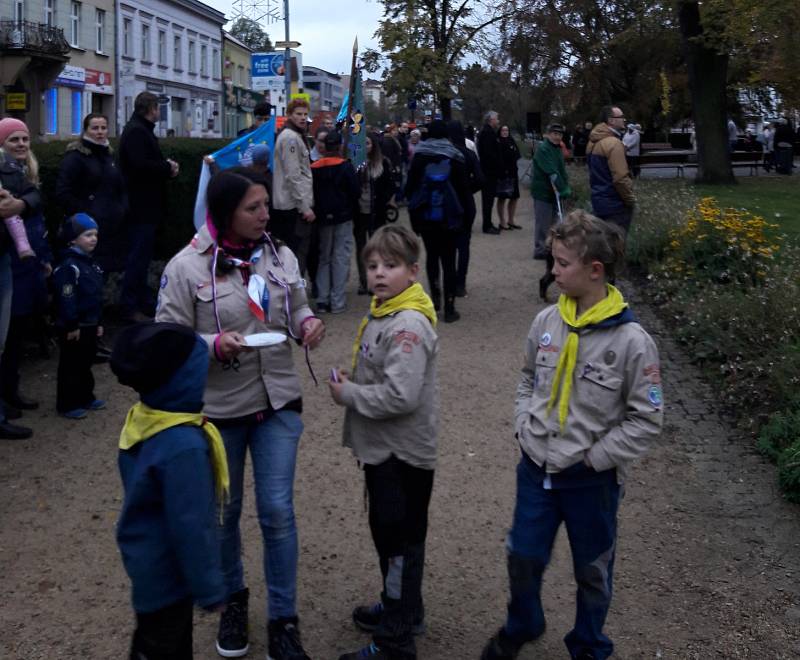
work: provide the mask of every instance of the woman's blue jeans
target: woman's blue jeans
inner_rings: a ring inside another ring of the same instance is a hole
[[[268,591],[268,616],[270,620],[296,615],[296,582],[298,555],[298,541],[293,505],[293,486],[298,443],[303,430],[300,414],[294,411],[278,411],[263,421],[239,425],[220,429],[226,449],[230,478],[230,500],[225,509],[221,533],[222,567],[228,593],[232,594],[245,588],[241,552],[240,518],[242,507],[245,457],[249,447],[253,467],[257,513],[262,533],[264,570]]]

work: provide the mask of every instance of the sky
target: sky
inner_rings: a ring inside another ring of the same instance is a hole
[[[378,44],[373,35],[382,16],[383,4],[377,0],[350,0],[346,3],[322,2],[318,0],[290,0],[289,8],[290,20],[290,39],[301,43],[299,50],[302,54],[303,66],[313,66],[335,73],[350,73],[353,42],[358,36],[359,52],[369,47],[377,48]],[[271,24],[261,24],[273,42],[285,39],[285,26],[282,20]],[[224,13],[230,19],[233,15],[233,0],[202,0],[207,4]],[[280,7],[279,15],[283,17],[283,0],[272,1]],[[252,4],[253,0],[245,0],[245,4]]]

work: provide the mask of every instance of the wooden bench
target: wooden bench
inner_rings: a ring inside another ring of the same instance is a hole
[[[675,153],[655,152],[653,153],[645,153],[640,156],[639,165],[640,169],[662,169],[676,167],[676,177],[683,177],[686,169],[698,167],[696,153],[679,152]],[[732,165],[750,166],[750,175],[758,174],[758,168],[763,165],[763,152],[757,151],[736,151],[731,154]]]

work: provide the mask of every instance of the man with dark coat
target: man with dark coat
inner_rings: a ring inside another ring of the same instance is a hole
[[[131,322],[150,320],[154,312],[155,294],[147,286],[148,267],[152,257],[156,228],[164,219],[166,207],[165,182],[177,176],[179,171],[178,163],[163,157],[154,130],[159,115],[158,96],[149,92],[142,92],[135,99],[134,112],[124,129],[119,142],[119,162],[127,190],[129,207],[128,224],[128,236],[129,242],[127,260],[120,298],[120,303],[123,320]]]
[[[486,114],[484,125],[478,136],[478,152],[484,179],[481,198],[482,202],[483,232],[487,234],[497,235],[501,232],[492,222],[492,212],[497,182],[502,173],[503,165],[498,133],[499,121],[499,114],[495,111],[490,111]]]

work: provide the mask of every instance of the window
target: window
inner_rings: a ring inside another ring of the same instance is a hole
[[[195,55],[196,43],[192,40],[188,40],[188,69],[189,73],[196,73],[196,66]]]
[[[244,69],[243,65],[238,65],[237,69],[237,73],[236,84],[239,86],[244,86],[243,82],[244,78]]]
[[[180,36],[174,36],[173,63],[173,68],[176,70],[182,70],[182,45]]]
[[[206,45],[202,44],[200,48],[200,71],[201,75],[206,76],[208,75],[208,68],[207,57],[208,49]]]
[[[70,20],[70,45],[74,47],[79,47],[80,43],[79,40],[80,34],[81,12],[81,2],[71,1]]]
[[[212,51],[212,70],[214,78],[220,78],[220,55],[218,49],[214,48]]]
[[[122,48],[124,56],[131,56],[131,40],[132,24],[132,20],[128,18],[123,18],[123,41]]]
[[[57,88],[52,88],[45,91],[45,131],[47,134],[54,135],[58,133],[58,92]]]
[[[251,88],[251,71],[250,67],[247,67],[245,71],[245,79],[243,82],[243,86],[249,89]]]
[[[14,21],[19,24],[25,20],[24,0],[14,0]]]
[[[95,25],[96,31],[96,52],[100,53],[104,52],[105,13],[105,10],[96,9],[96,21]]]
[[[83,95],[81,90],[73,90],[71,93],[71,108],[72,112],[71,119],[71,133],[76,136],[82,132],[82,120],[83,116],[82,107],[82,99]]]
[[[163,30],[158,30],[158,65],[166,65],[166,32]]]
[[[145,24],[142,25],[141,40],[141,59],[146,62],[150,62],[150,26]]]
[[[44,5],[44,22],[47,26],[51,27],[55,26],[55,0],[45,0]]]

